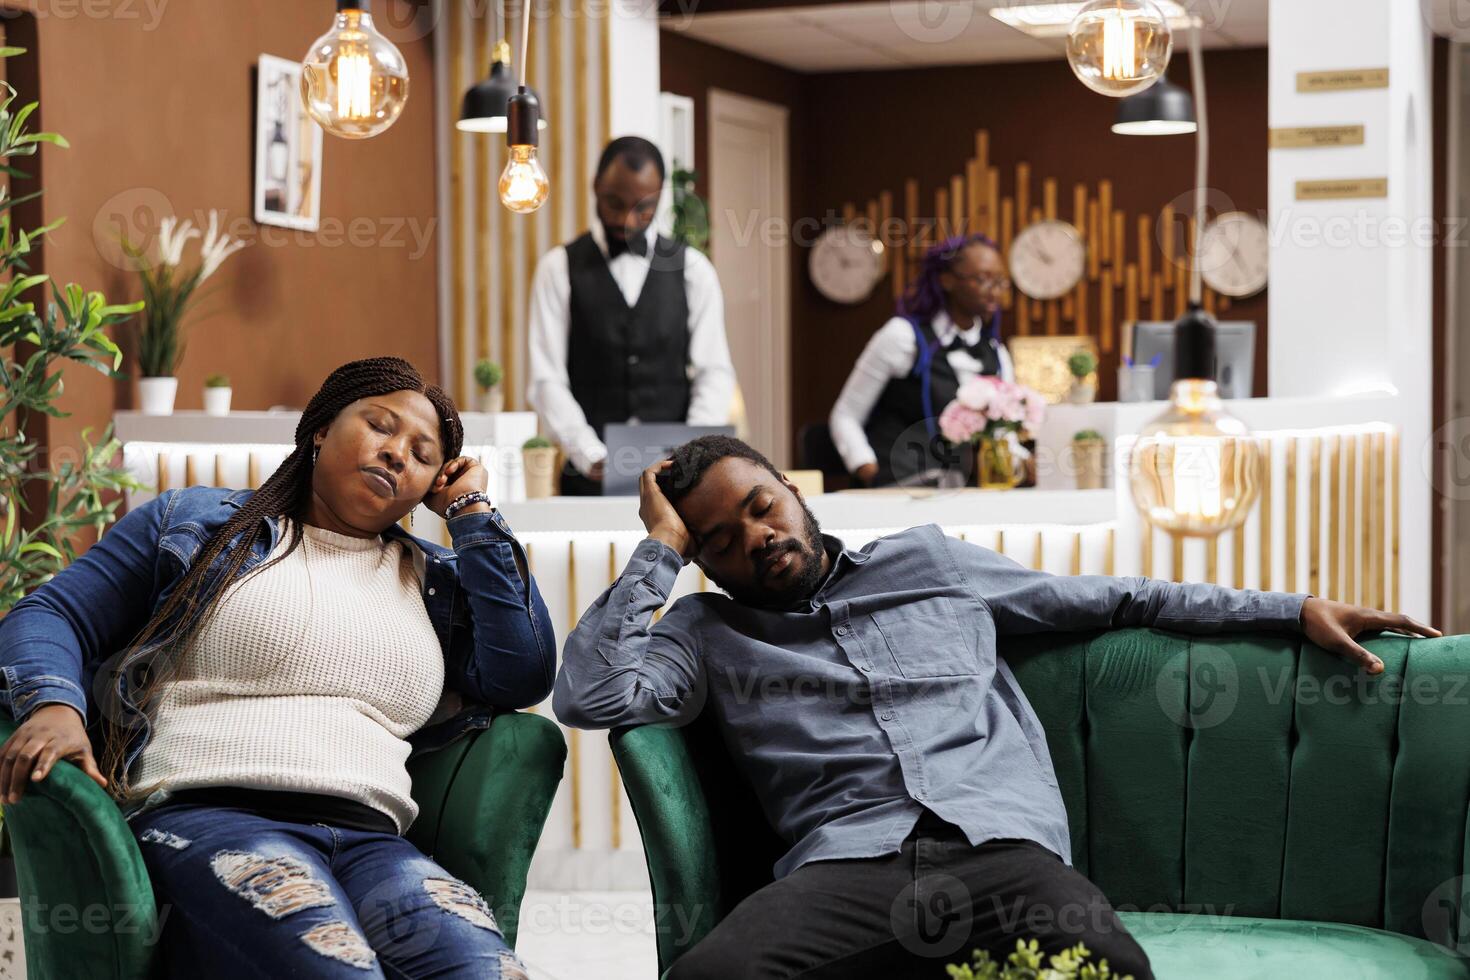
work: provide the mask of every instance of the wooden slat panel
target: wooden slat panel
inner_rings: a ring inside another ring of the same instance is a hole
[[[1272,475],[1273,466],[1270,441],[1260,438],[1258,445],[1262,457],[1266,462],[1261,471],[1261,494],[1259,504],[1259,578],[1258,589],[1267,591],[1271,590],[1273,578],[1272,561],[1273,504]]]
[[[1099,337],[1100,349],[1104,352],[1111,352],[1113,345],[1114,328],[1113,317],[1114,289],[1113,270],[1109,269],[1104,271],[1100,279],[1098,319],[1096,333]],[[1085,316],[1079,311],[1079,332],[1085,329]],[[1079,297],[1086,296],[1085,290],[1079,290]]]
[[[1124,332],[1124,347],[1128,348],[1131,325],[1140,319],[1140,286],[1137,266],[1129,265],[1126,269],[1124,316],[1120,325]]]
[[[1053,178],[1046,178],[1043,182],[1043,217],[1047,220],[1054,220],[1058,217],[1057,202],[1058,188],[1057,181]]]
[[[891,273],[893,266],[893,239],[891,226],[892,210],[892,195],[890,191],[882,190],[878,198],[878,238],[884,244],[883,268]]]
[[[1327,440],[1328,501],[1327,541],[1328,557],[1325,597],[1331,599],[1340,599],[1342,586],[1341,577],[1341,536],[1342,528],[1341,513],[1342,463],[1340,435],[1331,435]]]
[[[950,234],[957,235],[968,233],[969,227],[966,223],[965,203],[966,199],[965,181],[963,177],[956,175],[951,177],[950,190]]]
[[[1031,198],[1030,189],[1031,171],[1029,163],[1021,162],[1016,165],[1016,186],[1014,194],[1016,202],[1018,221],[1025,222],[1031,212]]]
[[[195,456],[192,454],[185,454],[185,464],[184,487],[191,487],[199,485],[196,468]]]
[[[1152,238],[1152,223],[1149,215],[1145,214],[1138,217],[1138,265],[1145,280],[1150,279],[1152,268],[1153,247]]]
[[[1287,450],[1285,470],[1285,536],[1284,540],[1285,552],[1285,591],[1298,591],[1297,564],[1297,439],[1293,437],[1287,439]]]
[[[1357,462],[1360,436],[1355,435],[1344,436],[1346,449],[1345,470],[1345,524],[1349,531],[1346,537],[1345,562],[1345,577],[1342,601],[1354,604],[1358,603],[1357,576],[1357,546],[1358,530],[1357,503],[1360,484]]]
[[[1086,236],[1087,250],[1088,277],[1092,282],[1099,279],[1102,262],[1102,252],[1101,237],[1099,233],[1100,222],[1099,202],[1095,199],[1088,201]]]
[[[1152,284],[1150,315],[1151,319],[1158,321],[1165,319],[1163,292],[1163,275],[1156,272]]]
[[[1113,244],[1111,256],[1111,261],[1115,269],[1123,267],[1126,261],[1126,221],[1124,213],[1120,210],[1113,213],[1112,227],[1113,239]]]
[[[449,197],[450,219],[449,233],[451,278],[448,315],[453,344],[452,380],[446,389],[452,392],[458,404],[469,404],[469,394],[466,382],[468,375],[470,324],[465,322],[467,303],[465,275],[465,251],[461,231],[464,209],[465,136],[456,129],[446,134],[449,142]],[[463,36],[464,27],[461,20],[465,5],[452,2],[449,6],[446,41],[449,53],[449,83],[452,92],[461,93],[468,87],[462,47],[458,40]]]
[[[953,233],[949,221],[949,199],[948,188],[942,187],[936,190],[935,195],[934,213],[936,226],[935,236],[936,242],[947,238]]]
[[[999,233],[999,168],[989,167],[986,173],[986,215],[985,234],[993,240],[998,240]]]
[[[1389,485],[1391,491],[1389,543],[1388,557],[1391,576],[1391,592],[1388,610],[1395,612],[1402,611],[1400,583],[1401,576],[1400,553],[1400,535],[1403,504],[1401,495],[1400,444],[1399,433],[1396,429],[1389,434],[1388,453],[1390,470]]]
[[[1322,448],[1320,437],[1314,436],[1309,439],[1309,469],[1308,586],[1307,591],[1314,595],[1321,595],[1320,566],[1322,522],[1321,471]]]
[[[1114,211],[1113,202],[1113,186],[1111,180],[1104,179],[1099,181],[1098,188],[1098,202],[1099,206],[1098,215],[1101,224],[1099,231],[1100,260],[1104,263],[1109,263],[1113,261],[1113,243],[1110,236],[1111,226],[1111,217]]]

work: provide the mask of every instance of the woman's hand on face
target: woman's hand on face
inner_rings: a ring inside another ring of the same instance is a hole
[[[487,490],[489,482],[488,472],[476,458],[465,456],[460,456],[446,463],[431,485],[430,492],[424,499],[424,506],[443,519],[445,509],[453,500],[464,493]]]
[[[63,704],[48,704],[35,709],[0,747],[0,803],[13,804],[19,801],[29,783],[44,780],[59,759],[71,761],[100,786],[106,789],[108,782],[97,766],[82,718],[73,707]]]

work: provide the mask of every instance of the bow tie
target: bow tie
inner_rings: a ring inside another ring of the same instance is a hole
[[[973,345],[965,343],[961,334],[956,333],[945,347],[946,352],[963,350],[974,356],[977,360],[981,360],[981,352],[988,346],[987,341],[983,334],[979,340]]]
[[[606,239],[608,259],[611,260],[626,252],[642,257],[647,255],[648,244],[646,235],[638,234],[630,239],[621,239],[610,236]]]

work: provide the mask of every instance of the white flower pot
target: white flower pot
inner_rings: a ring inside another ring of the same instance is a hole
[[[143,377],[139,381],[141,408],[143,414],[164,416],[173,414],[178,382],[176,377]]]
[[[504,395],[498,385],[489,389],[479,389],[477,397],[477,411],[484,413],[498,413],[504,410]]]
[[[232,387],[205,387],[203,400],[205,413],[211,416],[225,416],[229,414],[232,394]]]
[[[1067,401],[1072,404],[1088,404],[1094,402],[1096,395],[1095,385],[1078,380],[1074,380],[1067,393]]]

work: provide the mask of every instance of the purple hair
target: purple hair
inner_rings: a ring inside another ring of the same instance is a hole
[[[930,321],[935,315],[946,307],[945,293],[940,283],[941,274],[950,270],[964,249],[973,244],[983,244],[1000,253],[998,245],[988,236],[978,233],[950,237],[936,244],[925,252],[918,276],[909,285],[897,305],[897,313],[917,326]],[[1002,311],[997,307],[995,314],[983,324],[982,336],[998,339]]]

